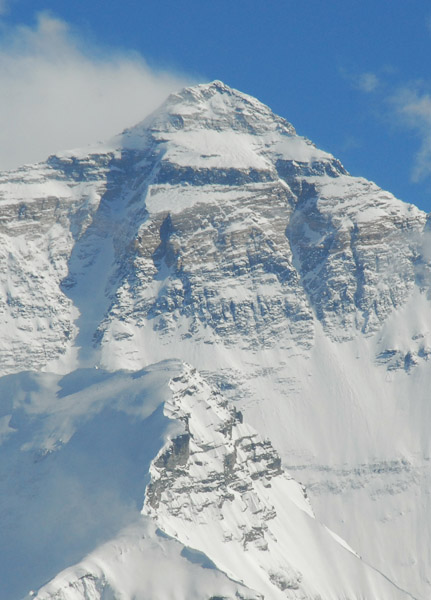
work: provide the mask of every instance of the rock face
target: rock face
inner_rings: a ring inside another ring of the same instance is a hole
[[[258,590],[292,590],[290,568],[303,574],[303,597],[341,598],[328,581],[313,589],[306,561],[272,572],[262,556],[281,552],[269,533],[274,522],[270,489],[285,485],[301,488],[281,473],[279,459],[306,485],[317,517],[340,535],[371,565],[418,599],[430,597],[431,508],[426,500],[431,489],[429,403],[431,340],[429,223],[425,214],[361,178],[352,177],[337,160],[297,134],[292,126],[255,99],[215,81],[175,93],[149,118],[104,145],[50,157],[46,162],[0,175],[0,270],[0,369],[4,379],[27,369],[64,374],[82,367],[137,371],[156,361],[177,357],[194,365],[222,394],[197,403],[202,381],[189,397],[181,379],[172,383],[173,400],[166,400],[166,408],[185,425],[153,462],[144,509],[163,531],[211,557],[205,526],[216,521],[210,537],[224,549],[220,536],[232,534],[231,544],[253,556],[254,569],[263,576],[245,584]],[[350,588],[341,576],[344,597],[397,597],[363,590],[353,574]],[[225,550],[216,550],[217,560],[234,579],[242,579],[241,564],[224,565],[220,557]],[[193,431],[196,422],[205,422],[202,405],[211,417],[207,431]],[[178,527],[190,517],[194,522],[189,532]],[[0,419],[9,436],[8,411]],[[254,503],[256,485],[262,505]]]
[[[171,401],[165,404],[165,415],[184,421],[186,432],[172,439],[152,464],[151,482],[147,489],[145,511],[163,524],[166,519],[178,517],[183,521],[203,521],[207,512],[208,520],[225,520],[223,505],[241,499],[244,522],[238,525],[238,541],[246,548],[252,542],[263,551],[268,545],[265,538],[266,522],[275,517],[273,506],[263,504],[255,489],[257,481],[266,488],[270,488],[272,479],[283,474],[279,457],[268,440],[262,440],[254,430],[243,423],[242,414],[227,406],[225,399],[220,394],[213,390],[189,366],[184,373],[172,380],[173,397]],[[298,502],[311,514],[311,509],[305,499],[302,490],[297,489]],[[232,539],[235,532],[225,531],[226,538]]]
[[[147,323],[161,340],[180,333],[181,337],[255,350],[277,346],[301,351],[312,347],[315,317],[333,339],[351,339],[357,330],[373,333],[393,310],[403,304],[411,292],[421,267],[421,238],[426,216],[412,206],[403,204],[368,181],[350,177],[336,160],[296,134],[293,127],[258,102],[219,83],[185,90],[170,99],[154,116],[113,140],[112,147],[90,151],[87,155],[51,157],[46,163],[5,175],[1,184],[3,251],[3,309],[8,328],[3,351],[3,372],[20,369],[22,364],[38,368],[61,356],[77,342],[78,325],[91,326],[94,345],[112,356],[117,344],[136,337]],[[131,366],[144,361],[131,347],[127,352]],[[87,299],[90,293],[101,297],[90,316]],[[16,348],[17,362],[9,355],[12,342]],[[81,312],[82,324],[76,321],[76,308]]]

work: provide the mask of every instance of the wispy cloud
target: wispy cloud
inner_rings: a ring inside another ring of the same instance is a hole
[[[390,101],[402,126],[411,130],[419,138],[419,149],[415,157],[415,161],[412,173],[412,179],[415,183],[421,181],[431,176],[431,95],[427,90],[423,89],[423,84],[414,84],[399,89],[396,93],[391,96]]]
[[[372,96],[372,113],[384,122],[389,123],[391,130],[408,131],[417,137],[419,148],[414,157],[411,173],[411,180],[415,183],[421,182],[431,177],[431,82],[419,81],[400,83],[394,81],[397,71],[394,67],[388,65],[378,70],[378,74],[371,72],[365,72],[357,74],[344,70],[341,73],[350,83],[353,88]]]
[[[379,76],[374,72],[369,71],[365,72],[359,72],[343,67],[339,69],[339,71],[343,78],[348,81],[353,88],[361,91],[367,93],[371,93],[375,91],[380,87],[381,81]]]
[[[11,168],[26,162],[41,160],[54,151],[88,144],[111,136],[142,119],[159,105],[169,93],[191,82],[186,76],[151,69],[140,55],[90,46],[63,21],[45,13],[39,15],[34,27],[20,26],[8,31],[3,28],[0,46],[0,133],[2,142],[0,146],[0,169]],[[6,8],[4,0],[0,0],[0,7]]]
[[[369,72],[365,72],[367,73],[362,73],[358,75],[355,79],[354,83],[356,88],[364,92],[369,93],[374,92],[379,86],[380,82],[378,77],[375,73]]]

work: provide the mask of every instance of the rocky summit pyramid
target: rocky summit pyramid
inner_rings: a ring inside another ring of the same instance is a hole
[[[102,145],[49,157],[46,162],[0,174],[0,597],[4,600],[218,600],[222,599],[263,600],[428,600],[431,596],[431,366],[431,241],[427,215],[363,178],[352,177],[333,156],[317,148],[260,102],[217,81],[175,93],[149,118]]]

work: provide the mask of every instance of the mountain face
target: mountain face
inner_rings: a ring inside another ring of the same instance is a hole
[[[18,600],[28,593],[41,600],[284,598],[315,600],[429,598],[431,593],[431,471],[430,467],[431,241],[427,215],[362,178],[352,177],[332,155],[320,150],[258,101],[215,81],[175,93],[149,118],[103,145],[52,156],[45,162],[0,175],[0,270],[0,444],[0,580],[6,600]]]

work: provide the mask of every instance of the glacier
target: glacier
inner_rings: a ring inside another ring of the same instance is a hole
[[[105,143],[52,156],[42,163],[0,174],[0,285],[1,453],[0,466],[0,579],[4,600],[18,600],[28,594],[41,600],[179,598],[428,599],[431,589],[430,368],[431,343],[429,217],[363,178],[352,177],[337,159],[297,134],[293,126],[255,99],[218,82],[186,88],[172,96],[149,118]]]

